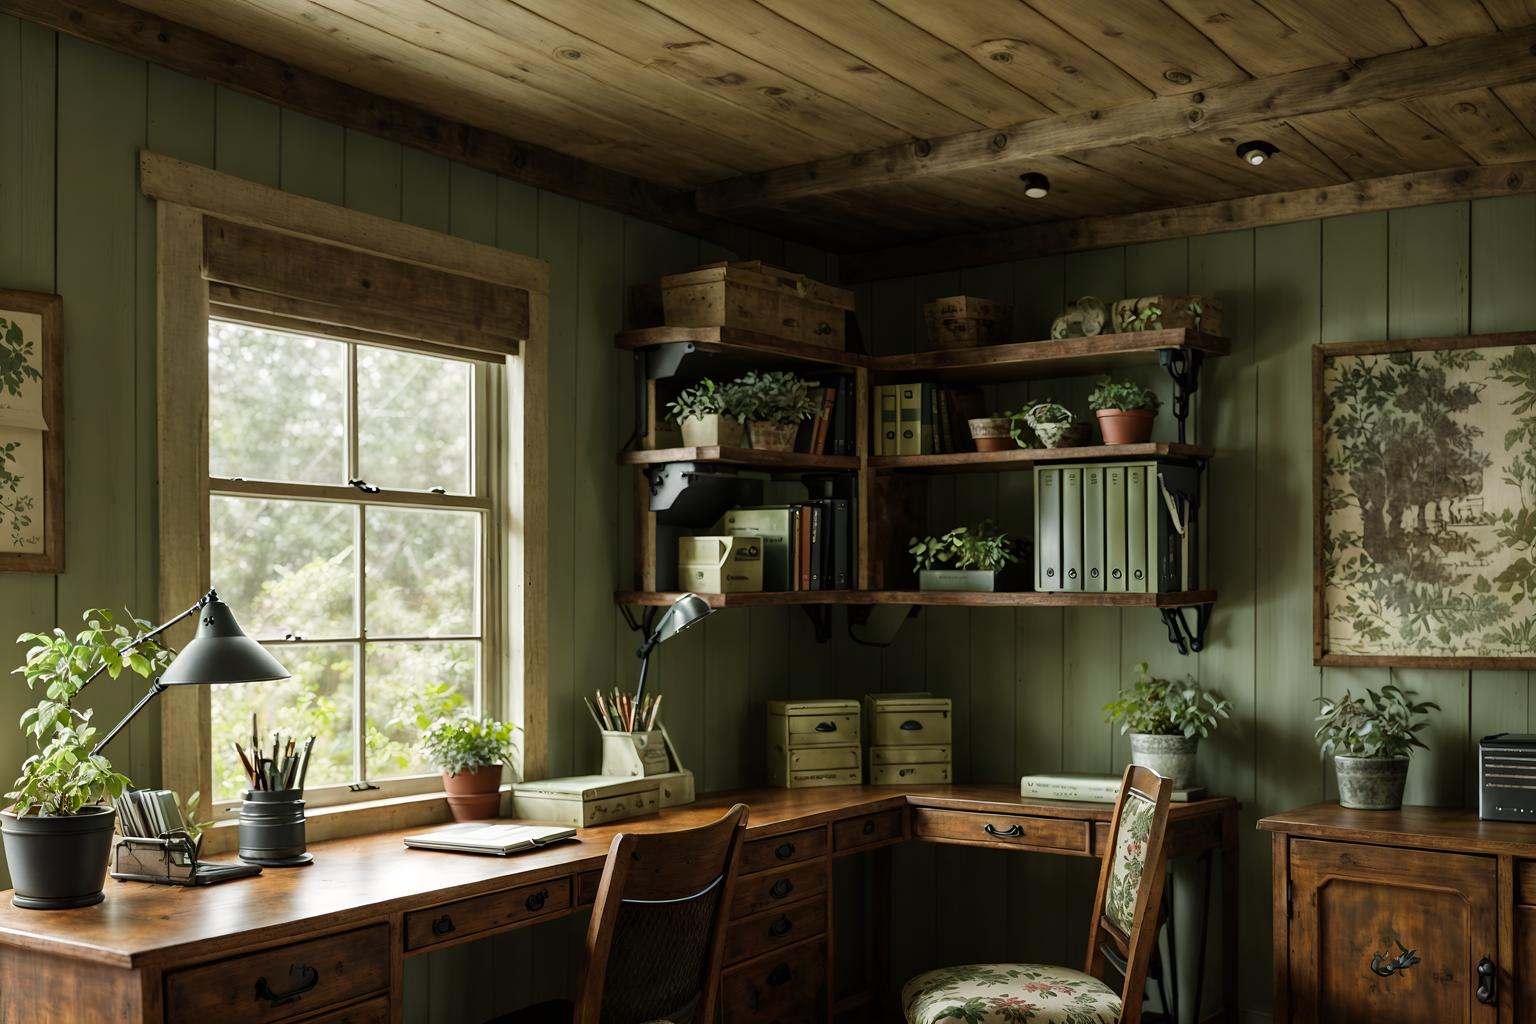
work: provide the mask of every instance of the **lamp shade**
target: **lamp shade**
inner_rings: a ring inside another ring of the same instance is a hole
[[[271,681],[289,678],[289,671],[257,642],[243,632],[227,604],[219,600],[212,600],[201,609],[195,636],[176,657],[159,680],[163,685],[226,684]]]
[[[711,614],[713,610],[704,599],[689,592],[679,599],[670,607],[657,628],[655,638],[657,642],[663,642]]]

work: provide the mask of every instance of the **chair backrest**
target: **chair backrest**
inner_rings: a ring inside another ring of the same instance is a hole
[[[1108,967],[1123,968],[1122,1011],[1119,1024],[1140,1024],[1149,962],[1158,940],[1165,873],[1165,838],[1173,782],[1142,766],[1127,767],[1111,822],[1110,841],[1102,865],[1093,913],[1085,971],[1112,985]]]
[[[702,1024],[712,1018],[739,851],[749,809],[738,803],[717,820],[699,828],[660,833],[616,835],[611,844],[587,934],[586,954],[577,991],[574,1024],[642,1024],[660,1020],[678,1024]]]

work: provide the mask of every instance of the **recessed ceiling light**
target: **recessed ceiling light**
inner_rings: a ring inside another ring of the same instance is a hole
[[[1279,152],[1275,146],[1263,140],[1253,140],[1241,144],[1236,147],[1236,154],[1239,158],[1252,165],[1257,166],[1262,164],[1268,159]]]
[[[1050,192],[1050,182],[1046,175],[1032,171],[1019,175],[1020,179],[1024,186],[1026,196],[1033,199],[1045,198]]]

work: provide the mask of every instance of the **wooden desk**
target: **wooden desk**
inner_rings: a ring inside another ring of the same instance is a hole
[[[906,839],[1097,857],[1107,845],[1109,805],[1026,800],[1006,786],[850,787],[803,790],[761,789],[706,795],[695,804],[615,825],[583,830],[576,841],[504,859],[407,850],[400,832],[315,844],[315,864],[200,889],[109,881],[105,903],[79,910],[40,912],[0,905],[0,1021],[72,1024],[194,1020],[374,1024],[401,1020],[403,958],[565,915],[592,901],[609,842],[615,833],[672,829],[700,824],[738,800],[752,808],[731,937],[734,962],[722,977],[726,1023],[790,1014],[773,999],[804,984],[783,985],[786,962],[817,986],[817,1014],[830,1012],[826,978],[832,949],[828,896],[831,859],[876,850],[875,881],[890,888],[889,847]],[[1169,829],[1172,856],[1221,850],[1221,945],[1236,949],[1237,803],[1228,797],[1173,807]],[[889,891],[875,901],[876,937],[888,935]],[[1224,1007],[1236,1007],[1235,970],[1224,971]]]

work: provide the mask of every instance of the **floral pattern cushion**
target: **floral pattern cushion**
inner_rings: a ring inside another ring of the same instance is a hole
[[[1061,967],[1017,964],[983,964],[945,968],[921,974],[907,983],[901,997],[907,1024],[938,1024],[951,1021],[967,1024],[1116,1024],[1122,1007],[1120,995],[1091,975]]]
[[[1128,790],[1113,854],[1114,858],[1105,898],[1105,914],[1119,930],[1129,936],[1133,924],[1136,905],[1147,854],[1147,842],[1152,828],[1155,804],[1134,790]]]

